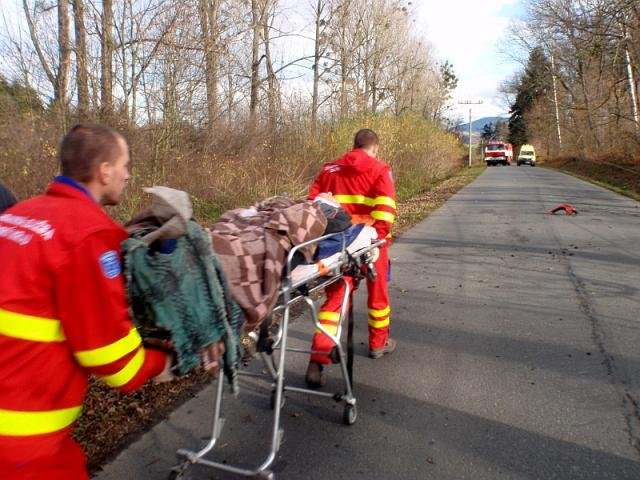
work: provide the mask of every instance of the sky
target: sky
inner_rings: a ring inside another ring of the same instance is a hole
[[[520,64],[508,58],[504,51],[504,45],[509,45],[505,35],[508,25],[524,13],[521,0],[414,0],[414,7],[418,15],[416,23],[424,35],[433,45],[441,61],[447,60],[453,65],[453,69],[459,80],[452,102],[452,117],[462,116],[465,122],[468,121],[469,105],[458,105],[457,101],[483,101],[482,105],[471,105],[473,119],[489,116],[508,116],[508,108],[498,91],[500,84],[521,68]]]
[[[456,103],[464,100],[477,101],[482,100],[482,105],[472,105],[473,119],[489,116],[508,116],[508,107],[498,90],[500,85],[522,66],[508,57],[504,50],[509,44],[505,35],[507,27],[524,13],[523,0],[411,0],[412,7],[417,14],[415,20],[416,34],[425,38],[434,46],[435,53],[441,62],[449,60],[458,79],[458,87],[453,95],[449,117],[454,121],[461,117],[464,122],[468,121],[469,106]],[[307,0],[280,0],[289,22],[296,24],[303,30],[307,27],[311,2]],[[4,28],[3,16],[12,28],[17,18],[21,18],[19,0],[0,0],[0,26]],[[303,41],[288,45],[288,56],[300,54],[308,45]],[[310,83],[307,77],[299,79],[300,84]],[[301,52],[292,52],[297,46]]]

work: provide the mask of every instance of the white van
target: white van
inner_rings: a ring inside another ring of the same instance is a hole
[[[525,164],[535,167],[536,163],[536,156],[535,149],[532,145],[526,144],[521,146],[520,151],[517,160],[517,166]]]

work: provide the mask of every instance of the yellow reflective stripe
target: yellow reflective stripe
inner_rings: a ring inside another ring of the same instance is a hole
[[[331,325],[323,324],[323,326],[328,333],[332,335],[337,335],[338,330],[338,326],[334,325]],[[319,334],[323,334],[326,332],[324,332],[318,328],[315,328],[315,333]]]
[[[11,436],[26,436],[44,434],[54,432],[62,429],[72,424],[80,415],[83,406],[74,407],[56,410],[44,411],[17,411],[0,409],[0,435]]]
[[[380,220],[385,221],[390,223],[394,223],[395,219],[395,215],[388,212],[376,210],[375,210],[371,212],[371,217],[375,219],[376,220]]]
[[[318,319],[321,320],[326,320],[339,321],[340,317],[340,313],[338,312],[321,311],[318,315]]]
[[[384,196],[379,196],[374,199],[374,205],[384,205],[394,208],[392,209],[396,209],[396,204],[395,200],[390,197]]]
[[[125,367],[115,374],[106,376],[102,376],[103,381],[108,385],[112,387],[119,387],[124,385],[130,381],[138,372],[144,363],[145,357],[145,350],[141,347],[133,358],[129,361]]]
[[[386,196],[380,196],[373,198],[362,195],[345,195],[339,194],[333,196],[338,202],[342,204],[346,203],[351,204],[363,204],[372,207],[376,205],[384,205],[389,206],[395,209],[396,207],[396,203],[393,198]]]
[[[0,309],[0,334],[8,337],[31,341],[48,343],[65,341],[65,337],[59,320],[45,318],[18,313]]]
[[[135,328],[130,331],[128,335],[106,346],[90,350],[75,352],[74,355],[81,365],[87,367],[91,367],[107,365],[121,358],[136,349],[141,345],[141,337]]]
[[[344,204],[346,203],[351,204],[363,204],[372,206],[374,204],[370,203],[374,200],[363,195],[342,195],[334,195],[334,199],[338,201],[339,203]]]
[[[368,325],[374,328],[383,328],[388,326],[390,322],[389,318],[388,318],[381,320],[375,320],[371,318],[369,318],[368,323]]]
[[[385,308],[380,310],[372,309],[368,309],[368,312],[369,316],[374,317],[384,317],[389,315],[390,311],[390,307],[388,306]]]

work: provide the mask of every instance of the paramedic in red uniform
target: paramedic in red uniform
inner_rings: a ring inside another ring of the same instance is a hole
[[[367,280],[368,306],[369,357],[379,358],[395,349],[396,342],[389,337],[390,310],[388,288],[388,270],[389,266],[388,245],[396,213],[395,191],[390,166],[376,159],[379,146],[378,136],[372,130],[362,129],[355,134],[353,149],[342,157],[325,165],[311,186],[308,198],[313,199],[321,193],[330,193],[352,217],[363,218],[374,226],[380,239],[386,239],[387,243],[380,248],[380,254],[374,265],[378,274],[375,281]],[[318,329],[313,336],[312,353],[306,375],[306,382],[311,387],[318,387],[325,384],[325,376],[322,370],[324,364],[330,363],[330,359],[324,352],[330,352],[334,344]],[[336,282],[326,288],[326,300],[319,311],[319,321],[328,332],[336,334],[340,308],[342,303],[344,286],[342,282]]]
[[[62,141],[60,148],[61,176],[54,179],[45,194],[17,204],[0,215],[0,253],[2,273],[0,277],[0,479],[72,480],[87,479],[84,454],[70,434],[74,422],[80,414],[89,374],[95,374],[112,387],[128,392],[138,388],[149,378],[167,378],[169,363],[167,355],[161,351],[143,348],[140,337],[130,320],[121,270],[120,243],[127,235],[124,229],[108,217],[102,206],[117,204],[128,180],[129,148],[122,136],[105,126],[85,124],[75,126]]]

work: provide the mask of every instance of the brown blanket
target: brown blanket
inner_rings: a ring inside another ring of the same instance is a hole
[[[226,212],[211,228],[211,234],[213,247],[220,260],[233,297],[243,310],[246,318],[245,330],[250,330],[254,328],[268,316],[277,301],[282,274],[288,252],[295,246],[323,235],[327,222],[319,207],[308,201],[297,201],[283,197],[273,197],[257,204],[249,209],[237,209]],[[306,248],[301,250],[308,262],[312,260],[314,249]]]

